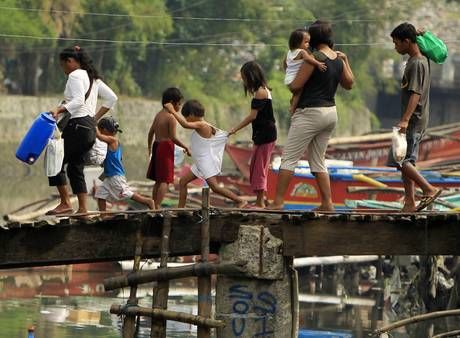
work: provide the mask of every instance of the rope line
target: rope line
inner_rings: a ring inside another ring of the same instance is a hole
[[[157,15],[137,14],[106,13],[102,12],[88,12],[64,10],[33,8],[24,8],[18,7],[0,6],[0,9],[4,10],[17,11],[40,12],[83,15],[96,16],[119,17],[125,17],[146,19],[153,18],[171,18],[175,20],[184,20],[207,21],[251,22],[299,22],[303,23],[308,22],[314,23],[314,19],[309,20],[296,18],[292,19],[281,19],[235,18],[213,17],[204,17],[182,16]],[[374,22],[379,20],[373,19],[348,18],[346,19],[334,19],[328,20],[332,23],[349,22]]]

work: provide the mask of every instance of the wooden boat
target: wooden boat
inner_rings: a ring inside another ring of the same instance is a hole
[[[345,160],[353,161],[355,165],[362,166],[381,166],[385,165],[391,144],[391,132],[348,137],[338,137],[330,140],[326,157],[330,159]],[[460,123],[446,125],[430,128],[427,131],[424,138],[421,143],[420,148],[418,165],[422,168],[426,168],[445,163],[460,162]],[[227,145],[225,150],[245,179],[249,179],[249,167],[252,151],[250,143],[237,143]],[[282,146],[276,146],[271,158],[282,155]]]
[[[331,187],[333,203],[338,210],[343,209],[348,209],[351,207],[346,205],[346,200],[367,200],[372,199],[379,202],[394,202],[399,200],[404,192],[403,185],[398,171],[393,168],[363,167],[336,167],[328,167],[331,181]],[[319,196],[319,191],[314,177],[310,172],[308,167],[297,167],[294,175],[287,189],[285,196],[285,209],[311,209],[319,205],[320,201]],[[440,188],[443,188],[446,194],[460,191],[460,177],[446,177],[435,171],[421,171],[422,175],[432,184]],[[269,200],[273,200],[275,195],[278,171],[277,169],[270,169],[268,177],[268,188],[267,195]],[[444,204],[449,205],[446,201]]]

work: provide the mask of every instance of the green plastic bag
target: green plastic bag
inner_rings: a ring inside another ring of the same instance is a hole
[[[427,31],[421,35],[417,35],[416,40],[418,46],[421,52],[428,58],[436,63],[441,64],[445,61],[448,55],[448,51],[447,47],[443,41],[437,37],[432,33]]]

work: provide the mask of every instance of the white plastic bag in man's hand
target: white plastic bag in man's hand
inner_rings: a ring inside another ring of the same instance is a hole
[[[400,128],[398,127],[393,127],[392,138],[392,147],[393,157],[395,161],[399,163],[403,161],[406,155],[407,149],[407,145],[406,134],[404,133],[400,133]]]
[[[57,131],[56,130],[54,138],[49,139],[48,146],[47,144],[44,160],[45,172],[48,177],[52,177],[57,175],[61,170],[63,164],[64,156],[64,140],[61,136],[61,132]]]

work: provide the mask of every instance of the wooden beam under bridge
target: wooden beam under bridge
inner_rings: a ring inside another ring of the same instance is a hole
[[[460,213],[423,213],[411,214],[362,212],[317,214],[309,212],[272,212],[249,210],[223,209],[212,209],[210,223],[210,253],[217,253],[220,244],[236,241],[240,224],[264,225],[270,228],[271,233],[284,241],[283,252],[285,256],[365,255],[369,254],[388,255],[431,254],[460,255],[460,247],[458,243],[460,237]],[[137,229],[141,228],[143,240],[142,258],[160,257],[159,247],[163,218],[161,214],[137,214],[119,215],[116,219],[86,223],[71,218],[63,219],[55,225],[45,221],[24,224],[12,223],[0,228],[0,269],[37,266],[134,259]],[[189,212],[184,215],[172,215],[170,256],[196,255],[200,253],[200,223],[202,219],[200,212]]]

